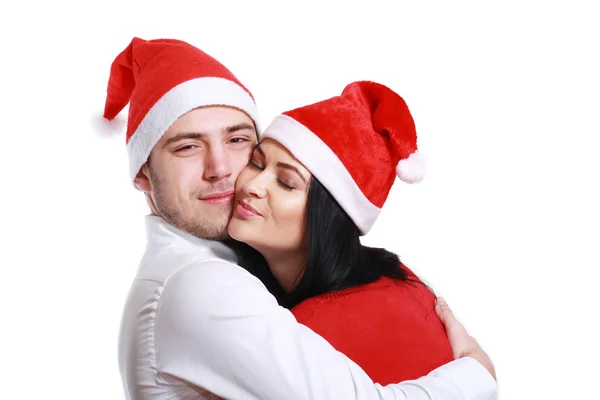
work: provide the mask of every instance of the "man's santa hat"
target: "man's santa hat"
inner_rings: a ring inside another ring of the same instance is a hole
[[[285,146],[327,189],[355,223],[363,235],[371,229],[390,191],[396,176],[406,183],[415,183],[421,181],[425,174],[425,166],[417,151],[417,136],[414,121],[404,100],[392,90],[378,83],[363,81],[352,83],[345,88],[340,96],[285,112],[275,118],[262,135],[262,139],[271,138]]]
[[[204,106],[230,106],[245,112],[256,124],[257,118],[256,104],[251,94],[225,66],[204,52],[185,42],[172,39],[160,39],[147,41],[136,37],[116,58],[112,63],[103,118],[113,120],[129,102],[129,114],[127,124],[126,142],[130,166],[130,177],[133,181],[155,145],[172,124],[180,117],[193,109]]]

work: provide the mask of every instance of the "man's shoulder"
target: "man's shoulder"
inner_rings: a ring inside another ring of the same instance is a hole
[[[156,318],[157,334],[162,331],[167,339],[175,329],[180,332],[198,332],[199,327],[211,325],[214,331],[210,334],[218,335],[220,331],[217,326],[227,328],[226,324],[214,324],[215,320],[242,320],[252,316],[263,314],[278,306],[276,299],[271,295],[261,281],[241,267],[228,261],[217,259],[210,259],[191,263],[181,268],[171,275],[165,282],[158,293]]]
[[[179,308],[188,305],[199,310],[205,307],[214,307],[216,303],[231,302],[233,298],[241,301],[266,296],[272,297],[260,280],[238,265],[222,259],[214,258],[193,261],[177,269],[165,279],[160,296],[160,303],[169,303],[171,307]]]
[[[151,280],[165,284],[173,275],[183,273],[203,266],[205,270],[227,267],[239,269],[245,271],[241,267],[229,260],[222,259],[213,255],[208,256],[200,251],[191,251],[190,249],[173,248],[165,247],[167,248],[151,249],[143,255],[136,279]]]
[[[250,273],[243,268],[233,262],[215,257],[206,259],[192,259],[185,263],[183,263],[177,268],[171,271],[165,280],[165,285],[175,285],[183,282],[192,281],[197,284],[206,285],[213,285],[222,282],[246,278],[255,278]]]

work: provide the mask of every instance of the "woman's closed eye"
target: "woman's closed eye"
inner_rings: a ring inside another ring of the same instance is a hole
[[[264,165],[260,162],[254,159],[252,159],[249,161],[249,165],[260,170],[264,170]]]
[[[291,182],[288,180],[277,178],[277,183],[283,188],[290,191],[296,189],[295,185]],[[255,159],[251,159],[248,165],[259,170],[264,171],[265,167],[261,162]]]
[[[295,189],[296,188],[289,183],[287,183],[279,178],[277,178],[277,181],[280,186],[285,189],[290,191]]]

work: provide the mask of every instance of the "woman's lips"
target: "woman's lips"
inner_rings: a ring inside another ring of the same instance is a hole
[[[242,202],[238,202],[235,208],[236,214],[241,217],[246,219],[254,217],[258,217],[262,215],[261,214],[251,206],[247,203]]]

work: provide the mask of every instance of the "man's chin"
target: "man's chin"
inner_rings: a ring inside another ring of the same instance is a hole
[[[224,218],[218,221],[214,220],[210,221],[199,221],[192,227],[195,232],[194,235],[200,237],[204,239],[213,240],[223,240],[229,238],[229,234],[227,228],[229,218]]]
[[[171,217],[163,215],[163,218],[173,225],[187,232],[192,235],[203,239],[212,240],[224,240],[229,238],[229,234],[227,228],[230,218],[230,214],[223,213],[216,218],[210,219],[199,219],[197,213],[193,216],[188,216],[187,218],[183,215],[173,216]]]

